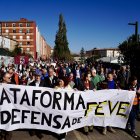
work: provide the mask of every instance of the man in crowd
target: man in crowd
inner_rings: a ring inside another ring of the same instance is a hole
[[[41,79],[43,80],[47,77],[48,77],[47,69],[44,67],[42,67],[42,74]]]
[[[120,70],[117,77],[118,85],[120,89],[126,89],[127,82],[128,80],[127,81],[128,77],[126,76],[128,76],[126,71],[126,67],[124,66],[123,65],[120,69]]]
[[[116,84],[113,78],[113,74],[112,73],[108,73],[107,76],[107,87],[105,88],[110,89],[115,89],[116,88]],[[104,127],[102,133],[104,135],[108,134],[107,133],[107,130],[112,133],[116,133],[116,131],[110,126],[106,126],[108,127]]]
[[[35,80],[28,85],[32,86],[41,87],[46,87],[45,81],[41,79],[41,72],[37,72],[35,75]]]
[[[28,85],[32,86],[41,87],[45,87],[46,85],[45,86],[45,81],[43,80],[41,80],[41,74],[42,76],[41,72],[37,71],[39,72],[36,72],[35,76],[35,80]],[[30,130],[29,133],[31,136],[37,135],[36,136],[41,139],[42,137],[43,139],[43,135],[42,135],[40,130]]]
[[[45,81],[46,87],[53,88],[57,85],[58,79],[55,75],[54,77],[54,70],[51,66],[48,70],[48,77],[45,78]]]
[[[130,77],[130,81],[127,88],[129,89],[127,90],[134,91],[136,92],[136,96],[135,96],[133,104],[129,117],[128,122],[126,128],[128,130],[130,130],[131,135],[135,138],[137,138],[138,137],[136,133],[136,117],[139,110],[140,96],[140,88],[138,84],[137,79],[135,76],[131,76],[133,77]]]
[[[92,69],[91,72],[92,77],[91,80],[91,84],[96,90],[100,88],[99,85],[102,81],[100,76],[96,73],[96,69]]]
[[[4,140],[2,139],[7,140],[11,140],[12,138],[12,132],[3,130],[1,130],[0,133],[0,140]],[[7,72],[5,73],[4,73],[2,81],[2,83],[8,84],[12,84],[11,79],[11,75]]]

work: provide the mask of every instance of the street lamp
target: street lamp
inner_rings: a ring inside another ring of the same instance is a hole
[[[135,27],[135,32],[136,42],[138,42],[138,22],[137,21],[134,23],[128,23],[128,25],[134,25]]]

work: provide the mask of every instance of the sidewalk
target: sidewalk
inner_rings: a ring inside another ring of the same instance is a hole
[[[121,129],[116,129],[115,128],[116,132],[115,134],[108,132],[106,136],[102,135],[97,129],[94,129],[92,133],[91,131],[87,136],[85,135],[81,132],[77,130],[69,132],[68,133],[66,137],[66,140],[136,140],[128,134],[123,130]],[[12,140],[39,140],[39,138],[35,136],[33,136],[31,137],[27,131],[14,131],[13,134]],[[43,134],[44,137],[40,140],[57,140],[57,138],[49,134]],[[138,133],[140,137],[140,122],[137,122],[137,135]],[[140,138],[137,138],[137,140],[140,140]]]
[[[83,134],[80,130],[76,130],[69,132],[68,133],[66,136],[66,140],[135,140],[131,135],[132,134],[128,134],[125,130],[120,129],[116,129],[115,128],[116,132],[115,134],[109,132],[108,131],[106,136],[102,135],[100,129],[94,128],[93,132],[89,132],[89,135],[87,135]],[[12,132],[13,136],[12,135],[12,140],[38,140],[40,139],[36,136],[30,136],[27,130],[26,131],[18,130]],[[41,140],[57,140],[57,135],[47,134],[49,133],[43,133],[43,137],[44,136]],[[139,137],[136,140],[140,140],[140,121],[136,121],[136,132]]]

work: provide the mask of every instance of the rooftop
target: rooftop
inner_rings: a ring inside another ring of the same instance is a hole
[[[85,52],[87,52],[96,50],[100,51],[105,50],[119,50],[119,48],[94,48],[92,49]]]

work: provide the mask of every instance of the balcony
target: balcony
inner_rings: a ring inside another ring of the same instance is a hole
[[[21,42],[27,41],[26,42],[30,41],[31,42],[35,40],[32,39],[16,39],[16,41]]]
[[[20,47],[25,48],[34,48],[34,45],[23,45]]]
[[[34,27],[25,27],[27,26],[23,27],[18,27],[20,26],[16,27],[10,26],[11,27],[6,27],[2,26],[2,29],[14,29],[12,28],[19,29],[34,29]]]

